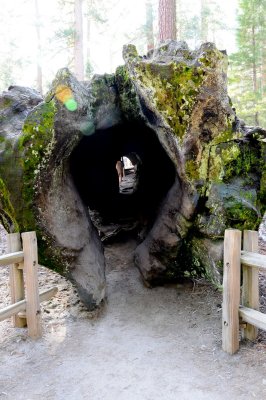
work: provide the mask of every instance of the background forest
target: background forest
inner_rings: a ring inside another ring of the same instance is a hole
[[[2,38],[0,52],[0,90],[6,90],[9,85],[15,84],[33,87],[44,93],[48,90],[50,84],[58,69],[67,66],[81,80],[90,78],[94,74],[114,72],[117,66],[123,64],[122,53],[122,45],[129,43],[135,44],[140,54],[144,54],[160,42],[160,0],[12,0],[8,1],[0,0],[1,7],[0,20],[0,34]],[[229,94],[239,116],[245,120],[247,124],[266,126],[266,0],[183,0],[167,0],[175,9],[173,22],[177,40],[185,40],[192,50],[207,41],[215,42],[220,50],[226,49],[229,56]]]

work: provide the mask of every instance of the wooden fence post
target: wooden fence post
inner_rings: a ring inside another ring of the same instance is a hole
[[[40,302],[38,286],[38,277],[37,273],[38,265],[38,254],[36,232],[26,232],[22,234],[24,258],[25,285],[26,289],[26,310],[28,330],[30,336],[35,339],[39,338],[42,335],[41,318]]]
[[[253,267],[243,265],[243,277],[242,300],[242,305],[255,310],[259,310],[259,273],[258,268],[251,268]],[[258,232],[249,230],[245,230],[244,233],[243,246],[243,250],[245,251],[258,253]],[[256,340],[258,333],[258,329],[254,326],[250,324],[247,324],[247,328],[244,331],[244,338],[251,340]]]
[[[23,271],[22,267],[24,263],[16,263],[11,265],[10,266],[9,273],[10,287],[11,299],[11,303],[13,304],[24,299],[25,297],[24,288]],[[8,235],[7,239],[8,247],[8,252],[11,253],[21,251],[21,241],[19,233],[13,233]],[[12,316],[13,324],[16,327],[25,327],[27,324],[26,317],[22,317],[17,314]]]
[[[222,331],[222,344],[223,350],[231,354],[235,353],[239,348],[239,316],[240,294],[240,266],[241,244],[241,231],[233,229],[225,229],[224,246],[224,264],[223,287],[223,291],[222,324],[223,322]]]

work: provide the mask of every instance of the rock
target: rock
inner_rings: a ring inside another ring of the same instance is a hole
[[[0,217],[7,230],[37,230],[40,262],[68,276],[75,284],[82,300],[89,309],[97,308],[105,298],[105,259],[99,232],[109,232],[109,227],[115,227],[111,234],[123,231],[138,231],[141,242],[135,251],[135,262],[148,286],[179,278],[185,274],[205,273],[213,281],[220,284],[222,255],[221,245],[224,229],[231,227],[253,229],[258,227],[266,202],[265,142],[261,140],[264,133],[260,128],[247,127],[236,116],[228,97],[226,76],[227,57],[210,43],[203,44],[198,50],[191,51],[184,42],[169,41],[144,57],[140,57],[132,44],[123,48],[125,63],[112,75],[95,76],[90,82],[78,82],[67,69],[60,70],[44,100],[36,93],[28,89],[14,88],[0,98],[1,109],[0,130],[0,174],[1,178]],[[120,191],[115,165],[122,156],[127,156],[137,168],[134,189],[130,194]],[[95,228],[90,215],[99,215],[100,224]]]

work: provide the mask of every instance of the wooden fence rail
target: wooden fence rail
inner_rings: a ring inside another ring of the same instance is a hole
[[[23,246],[21,250],[21,239],[19,233],[8,234],[8,249],[9,253],[0,257],[0,267],[10,265],[10,271],[9,276],[10,284],[11,304],[0,311],[0,322],[12,316],[14,327],[28,327],[29,336],[35,339],[41,337],[42,333],[41,318],[40,302],[47,300],[54,296],[58,290],[56,286],[39,294],[37,269],[38,267],[38,253],[36,232],[26,232],[21,234]]]
[[[266,315],[258,311],[259,309],[259,269],[266,269],[266,256],[258,253],[258,232],[245,230],[243,236],[243,249],[241,252],[241,231],[233,229],[229,229],[225,231],[224,244],[224,265],[223,288],[223,296],[222,319],[223,323],[222,330],[222,346],[224,351],[233,354],[239,349],[239,334],[240,320],[244,331],[244,338],[251,340],[257,339],[258,328],[266,330]],[[241,265],[242,267],[242,295],[240,300],[241,286],[240,288],[241,276]]]

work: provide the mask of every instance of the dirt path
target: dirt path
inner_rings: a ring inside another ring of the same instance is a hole
[[[40,269],[40,285],[49,287],[55,283],[60,287],[59,295],[43,306],[44,337],[36,342],[28,338],[26,330],[13,328],[9,319],[0,324],[0,399],[15,400],[81,400],[85,399],[102,400],[233,400],[266,399],[266,348],[263,341],[252,344],[242,344],[239,353],[233,357],[226,354],[221,350],[221,294],[202,282],[194,285],[188,285],[156,288],[151,290],[143,286],[139,274],[132,261],[132,255],[135,245],[134,240],[106,247],[108,294],[108,303],[100,316],[93,318],[84,310],[70,284],[57,275],[43,268]],[[8,292],[7,269],[0,269],[0,309],[8,302]]]

